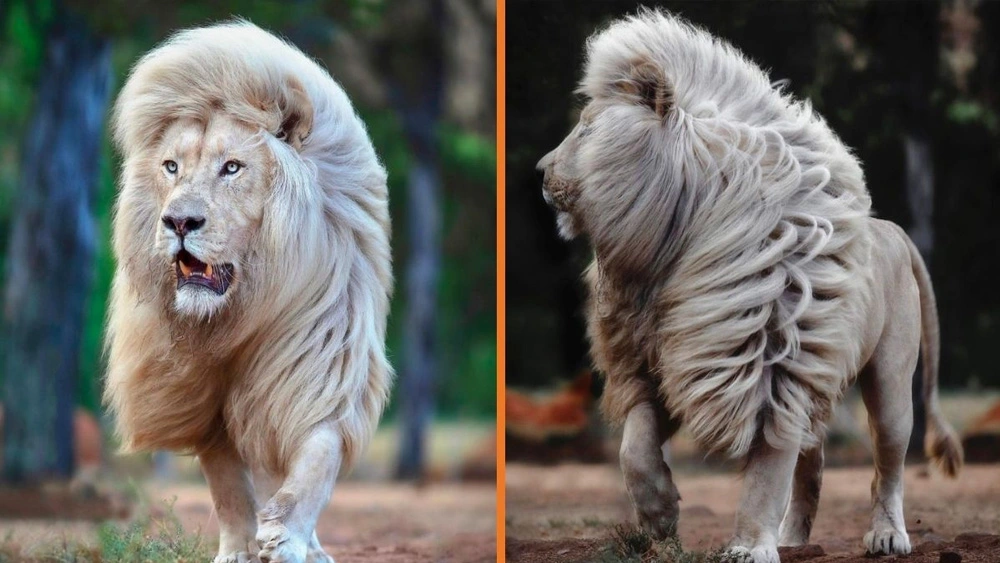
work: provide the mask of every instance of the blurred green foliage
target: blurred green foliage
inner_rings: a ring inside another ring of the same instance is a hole
[[[496,367],[495,322],[495,139],[449,124],[439,124],[438,135],[443,194],[442,225],[443,260],[439,286],[438,340],[440,344],[438,410],[441,416],[493,417],[495,410],[495,371]],[[194,2],[159,4],[147,1],[109,0],[95,3],[69,0],[65,5],[83,15],[93,28],[111,39],[116,92],[136,59],[176,29],[239,16],[282,34],[291,26],[309,26],[313,37],[317,25],[331,35],[335,28],[360,29],[377,25],[387,6],[384,0],[352,0],[348,2],[231,0],[216,3]],[[43,63],[46,28],[53,10],[51,1],[17,0],[0,4],[0,228],[0,265],[4,265],[18,176],[19,147],[33,108],[35,84]],[[114,265],[110,250],[111,216],[119,159],[104,138],[99,184],[93,208],[99,235],[95,267],[95,282],[89,300],[81,353],[80,404],[98,410],[103,369],[102,348],[105,314]],[[393,364],[401,366],[403,287],[407,258],[405,215],[406,178],[411,155],[399,119],[392,109],[379,108],[358,97],[353,98],[389,174],[390,208],[393,218],[394,267],[397,287],[389,324],[388,346]],[[317,58],[330,54],[326,51],[310,53]],[[0,270],[2,284],[5,268]]]

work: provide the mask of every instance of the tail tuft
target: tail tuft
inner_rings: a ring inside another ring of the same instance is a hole
[[[925,452],[932,464],[945,475],[953,478],[957,475],[963,464],[963,451],[958,436],[941,414],[938,399],[938,379],[940,352],[939,322],[932,283],[925,264],[913,242],[904,235],[910,250],[913,271],[919,290],[921,313],[921,346],[923,354],[923,386],[922,393],[926,410]]]
[[[963,464],[963,452],[959,437],[944,420],[936,420],[939,415],[929,413],[925,442],[925,452],[933,465],[946,476],[952,478],[956,477]]]

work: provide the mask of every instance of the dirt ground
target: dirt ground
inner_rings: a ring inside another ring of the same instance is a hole
[[[429,485],[422,488],[401,484],[349,482],[338,484],[331,503],[323,513],[317,526],[317,534],[326,551],[340,563],[478,563],[496,561],[495,486],[487,482],[479,484],[449,483]],[[200,486],[171,486],[154,491],[154,498],[170,499],[176,495],[174,510],[186,527],[193,531],[199,528],[215,542],[218,527],[207,488]]]
[[[462,420],[433,423],[427,442],[429,484],[421,487],[390,481],[398,445],[398,427],[385,423],[374,436],[371,446],[349,477],[337,484],[330,504],[322,514],[317,529],[319,540],[338,563],[476,563],[496,561],[496,495],[492,471],[496,457],[479,456],[484,445],[494,445],[495,425],[492,421]],[[34,492],[0,489],[0,549],[6,540],[18,547],[18,551],[31,554],[62,544],[96,545],[98,522],[123,517],[131,509],[135,517],[148,510],[125,499],[134,488],[142,491],[139,496],[160,513],[172,502],[173,511],[189,533],[199,532],[214,552],[218,537],[218,525],[208,489],[194,458],[186,456],[164,456],[163,476],[154,477],[148,456],[113,456],[114,465],[101,474],[98,487],[104,493],[96,499],[65,491],[46,490],[41,503]],[[463,482],[459,477],[472,473],[483,480]]]
[[[635,522],[618,469],[611,465],[563,465],[550,467],[508,463],[506,503],[507,561],[522,563],[563,563],[591,561],[609,541],[609,534],[617,523]],[[967,563],[1000,563],[1000,469],[1000,465],[967,465],[957,481],[927,475],[926,467],[911,463],[906,472],[904,503],[907,527],[915,552],[907,558],[882,558],[885,562],[898,559],[914,563],[962,562]],[[782,562],[805,561],[812,563],[870,563],[860,544],[868,523],[869,485],[874,471],[870,466],[827,469],[824,475],[820,505],[811,540],[817,547],[782,552]],[[708,474],[682,469],[673,473],[682,498],[679,531],[684,550],[711,551],[724,545],[732,533],[735,505],[740,495],[740,481],[734,473]]]
[[[444,483],[418,487],[403,484],[348,481],[337,486],[331,503],[323,513],[317,527],[318,537],[328,552],[340,563],[484,563],[496,560],[495,488],[492,483]],[[208,545],[217,546],[218,524],[207,487],[199,484],[152,485],[145,486],[146,498],[157,507],[172,504],[174,512],[189,533],[201,533]],[[34,546],[54,545],[63,542],[93,544],[96,537],[97,524],[92,520],[0,519],[0,536],[11,538],[31,552]]]

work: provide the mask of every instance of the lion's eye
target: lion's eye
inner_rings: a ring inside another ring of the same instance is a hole
[[[238,172],[242,168],[241,164],[235,161],[227,161],[222,168],[222,175],[232,175]]]
[[[171,160],[166,160],[163,164],[166,171],[170,174],[175,174],[178,169],[178,165],[175,161]]]

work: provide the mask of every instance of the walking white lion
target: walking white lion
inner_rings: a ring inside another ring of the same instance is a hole
[[[703,448],[745,461],[745,483],[729,553],[736,561],[777,562],[777,544],[805,544],[816,512],[822,470],[824,423],[847,387],[857,379],[870,414],[876,467],[871,528],[863,540],[868,553],[909,553],[902,507],[902,465],[912,424],[911,379],[923,341],[928,454],[953,476],[962,463],[961,445],[939,411],[937,399],[938,324],[931,282],[919,254],[899,226],[869,217],[870,201],[859,162],[811,108],[774,88],[764,73],[729,45],[667,13],[647,11],[611,24],[588,41],[581,93],[589,99],[577,125],[560,146],[540,160],[546,200],[557,210],[560,230],[565,237],[587,236],[596,256],[586,275],[591,294],[588,322],[593,360],[608,379],[601,407],[610,420],[625,426],[620,465],[641,526],[659,538],[675,530],[679,498],[659,447],[683,423]]]
[[[114,251],[118,262],[112,290],[108,337],[109,363],[105,399],[117,418],[117,429],[126,450],[164,449],[197,453],[211,490],[220,525],[220,547],[215,562],[330,562],[313,530],[340,470],[357,458],[374,430],[388,394],[393,372],[385,359],[384,338],[391,286],[386,176],[362,124],[343,91],[326,72],[297,49],[249,23],[237,22],[181,32],[139,60],[124,87],[114,110],[114,139],[124,161],[114,220]]]

